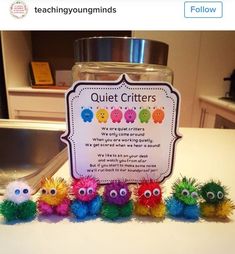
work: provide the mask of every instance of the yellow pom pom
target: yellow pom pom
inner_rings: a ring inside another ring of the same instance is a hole
[[[41,191],[41,195],[39,198],[39,200],[44,202],[50,205],[55,206],[59,205],[67,196],[68,198],[69,187],[65,180],[61,178],[55,178],[57,179],[50,178],[49,179],[45,179],[45,180],[42,184]]]
[[[231,214],[232,216],[233,210],[235,208],[233,202],[230,200],[226,200],[217,205],[216,214],[217,217],[223,219],[225,219],[228,218]]]
[[[150,215],[150,212],[148,207],[142,205],[137,202],[135,204],[135,208],[134,210],[137,215],[145,216]]]
[[[209,204],[205,202],[201,203],[200,204],[200,212],[202,217],[207,217],[209,218],[216,217],[216,206],[213,204]]]
[[[166,207],[164,203],[162,201],[161,203],[150,209],[151,214],[153,217],[160,218],[164,218],[166,213]]]

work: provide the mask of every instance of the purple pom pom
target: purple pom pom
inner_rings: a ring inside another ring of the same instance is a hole
[[[128,189],[128,185],[123,181],[112,181],[112,182],[106,185],[105,187],[104,194],[104,201],[111,204],[122,205],[126,204],[129,200],[131,195],[131,191]]]

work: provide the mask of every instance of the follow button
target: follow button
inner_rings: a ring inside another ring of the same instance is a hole
[[[185,18],[222,18],[223,16],[223,3],[219,1],[188,1],[184,3],[184,14]]]

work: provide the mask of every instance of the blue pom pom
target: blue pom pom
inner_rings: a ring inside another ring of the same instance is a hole
[[[102,200],[100,196],[95,197],[90,203],[89,201],[88,207],[90,215],[95,215],[99,214],[102,206]]]
[[[83,202],[75,200],[71,205],[71,211],[75,216],[78,219],[84,219],[88,214],[88,208],[87,204],[86,204]]]
[[[199,218],[200,213],[199,208],[197,205],[189,205],[185,206],[184,212],[182,213],[184,213],[184,217],[187,219],[198,220]]]
[[[181,216],[184,208],[184,205],[178,200],[173,197],[170,198],[166,200],[166,205],[167,211],[170,216],[177,217]]]

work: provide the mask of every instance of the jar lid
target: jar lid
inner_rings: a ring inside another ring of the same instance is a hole
[[[74,44],[75,56],[75,62],[118,62],[137,63],[154,64],[163,65],[167,65],[168,51],[168,44],[158,41],[137,38],[125,37],[92,37],[86,38],[77,39]]]

